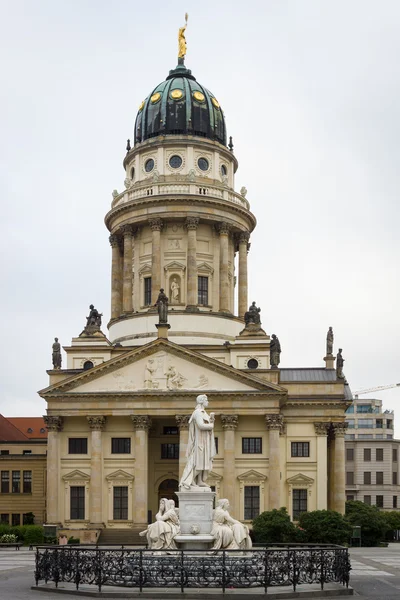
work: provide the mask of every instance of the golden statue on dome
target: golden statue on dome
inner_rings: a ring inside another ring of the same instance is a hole
[[[178,60],[179,64],[183,64],[184,59],[186,54],[187,46],[187,45],[185,37],[185,31],[187,27],[188,17],[188,13],[185,13],[185,24],[184,26],[179,28],[178,37]]]

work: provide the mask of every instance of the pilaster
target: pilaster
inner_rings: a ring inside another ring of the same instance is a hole
[[[175,417],[177,425],[179,429],[179,479],[181,479],[186,462],[187,459],[186,454],[188,442],[188,437],[189,423],[190,415],[176,415]]]
[[[188,217],[186,220],[186,225],[188,232],[187,263],[187,310],[196,310],[198,302],[197,293],[197,243],[196,232],[199,222],[199,218],[195,217]]]
[[[283,427],[283,417],[279,414],[269,414],[265,416],[266,425],[269,432],[269,506],[268,510],[279,509],[281,505],[280,498],[280,441],[279,437]]]
[[[59,469],[59,456],[60,452],[59,447],[59,433],[63,427],[63,418],[60,416],[46,416],[43,417],[48,431],[47,448],[47,469],[46,522],[48,524],[57,524],[61,523],[62,519],[59,513],[59,483],[60,476]]]
[[[146,415],[131,415],[132,424],[135,431],[135,470],[134,493],[134,513],[133,517],[136,525],[147,526],[148,492],[148,432],[152,424],[150,417]]]
[[[229,263],[229,236],[231,228],[229,224],[225,222],[221,222],[217,227],[220,237],[220,311],[230,313],[229,308],[229,275],[228,271]]]
[[[236,500],[235,487],[236,489],[235,450],[235,432],[238,426],[238,416],[234,414],[228,415],[223,414],[221,417],[222,428],[224,432],[224,460],[223,483],[224,495],[230,502],[232,514],[236,514],[235,506]]]
[[[151,300],[153,305],[156,300],[161,287],[161,230],[163,226],[163,221],[159,218],[149,219],[149,224],[152,231],[152,298]]]
[[[116,319],[121,315],[122,309],[122,290],[121,285],[122,275],[121,254],[120,250],[119,237],[113,234],[108,237],[112,248],[112,259],[111,282],[111,319]]]
[[[315,422],[314,424],[315,432],[317,436],[316,458],[317,462],[317,510],[326,510],[328,507],[328,457],[327,440],[330,423],[320,422]]]
[[[122,227],[123,239],[123,292],[122,309],[124,314],[130,314],[133,309],[133,280],[132,249],[133,229],[131,225],[126,225]]]
[[[343,422],[332,424],[335,436],[334,457],[334,466],[333,473],[334,477],[333,498],[333,509],[340,513],[344,514],[345,510],[345,433],[349,423]]]
[[[247,258],[250,234],[247,232],[241,232],[238,236],[239,260],[239,274],[238,297],[238,303],[239,317],[243,319],[248,307],[248,279]]]
[[[89,505],[90,509],[89,516],[91,525],[101,526],[104,521],[102,509],[102,498],[103,494],[102,475],[102,432],[106,423],[106,417],[102,416],[88,416],[87,419],[91,433],[91,475],[90,482]]]

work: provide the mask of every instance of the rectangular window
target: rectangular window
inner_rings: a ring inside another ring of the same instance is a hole
[[[363,500],[365,504],[370,505],[371,505],[371,496],[369,495],[364,495]]]
[[[397,496],[393,496],[393,508],[397,508]]]
[[[383,427],[383,420],[381,419],[376,419],[376,428],[382,429]]]
[[[307,512],[307,489],[293,489],[293,520],[298,520],[300,516],[303,512]]]
[[[384,455],[383,448],[377,448],[376,451],[376,461],[383,461],[384,459]]]
[[[364,448],[364,461],[371,461],[371,449],[369,448]]]
[[[252,438],[245,437],[247,438],[242,438],[242,454],[261,454],[262,452],[262,437]]]
[[[358,428],[361,429],[366,429],[364,428],[373,429],[374,427],[374,423],[373,419],[359,419],[358,422]]]
[[[393,421],[391,420],[387,420],[386,422],[386,426],[388,429],[392,429],[393,427]]]
[[[294,457],[309,457],[310,453],[309,452],[309,442],[291,442],[291,456]]]
[[[10,454],[9,450],[1,450],[0,453],[0,455],[8,455]]]
[[[384,438],[383,434],[376,434],[375,437],[375,439],[384,439]]]
[[[85,486],[70,486],[70,516],[71,520],[85,520]]]
[[[20,482],[21,476],[20,471],[12,471],[12,493],[20,493],[21,489]]]
[[[88,450],[87,438],[69,438],[68,443],[68,453],[71,454],[87,454]]]
[[[1,493],[9,493],[10,491],[10,476],[9,471],[1,471]]]
[[[5,524],[9,525],[9,514],[7,513],[0,515],[0,524]]]
[[[23,493],[32,493],[32,471],[23,471]]]
[[[372,406],[369,404],[360,405],[362,404],[358,405],[357,406],[357,413],[372,413],[373,411]]]
[[[379,508],[383,508],[383,499],[384,499],[383,495],[377,495],[376,498],[376,506]]]
[[[179,435],[179,432],[178,427],[172,426],[164,426],[163,429],[163,435]]]
[[[364,474],[363,483],[369,485],[367,484],[371,484],[371,472],[364,472]]]
[[[355,434],[345,434],[345,440],[354,440],[355,438]]]
[[[198,279],[198,304],[201,305],[208,305],[208,277],[203,276],[199,276]]]
[[[23,450],[23,455],[28,455],[32,454],[32,450]]]
[[[346,414],[354,414],[354,405],[352,405],[346,410]]]
[[[113,508],[113,516],[114,520],[128,520],[128,486],[119,486],[113,488],[113,497],[114,501]]]
[[[354,419],[350,419],[346,421],[348,425],[348,429],[355,428],[355,423]]]
[[[393,435],[391,434],[387,434],[386,439],[393,439]]]
[[[373,434],[359,434],[358,437],[358,439],[369,440],[369,439],[373,439]]]
[[[392,475],[392,483],[393,485],[397,485],[398,483],[398,479],[397,472],[393,472]]]
[[[31,515],[29,513],[25,513],[22,516],[23,525],[27,525],[30,524],[30,517]],[[29,518],[28,515],[28,514],[29,514]]]
[[[21,517],[19,513],[17,514],[12,514],[12,526],[19,526],[21,523]]]
[[[346,472],[346,485],[354,485],[354,472]]]
[[[354,501],[354,495],[347,495],[346,497],[346,501]]]
[[[397,448],[393,448],[392,451],[392,458],[393,462],[397,462],[398,460],[398,450]]]
[[[347,448],[346,451],[346,460],[349,461],[354,461],[354,449],[352,448]]]
[[[244,520],[252,520],[260,514],[260,486],[244,486]]]
[[[214,438],[215,442],[216,454],[218,454],[218,437],[216,437]]]
[[[144,280],[144,305],[147,306],[151,305],[151,292],[152,282],[151,277],[145,277]]]
[[[179,459],[179,443],[163,443],[165,444],[161,444],[161,459]]]
[[[379,485],[383,485],[383,472],[376,472],[376,484]]]
[[[130,454],[131,450],[131,438],[112,438],[112,448],[111,450],[112,454]]]

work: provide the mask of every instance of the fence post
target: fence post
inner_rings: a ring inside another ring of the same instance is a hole
[[[98,583],[98,588],[99,592],[101,592],[102,582],[102,572],[101,557],[101,553],[97,545],[96,548],[96,557],[97,563]]]
[[[267,594],[268,580],[268,550],[269,549],[265,548],[264,567],[264,588],[265,594]]]
[[[139,582],[140,592],[142,592],[143,588],[143,550],[140,549],[139,552]]]
[[[75,578],[76,588],[78,591],[79,587],[80,576],[79,569],[79,550],[72,547],[70,553],[75,552],[76,568],[76,573]]]
[[[181,550],[181,559],[180,563],[181,571],[181,593],[184,593],[184,552],[185,551]]]
[[[225,556],[226,552],[227,551],[223,550],[222,561],[222,588],[223,594],[225,594],[226,582],[226,574],[225,567],[226,569],[225,560]]]
[[[321,563],[321,572],[320,576],[321,580],[321,590],[325,589],[324,588],[324,561],[325,555],[324,550],[321,549],[320,551],[321,555],[320,557]]]
[[[38,573],[39,573],[38,569],[39,561],[39,555],[40,557],[38,546],[36,549],[36,561],[35,572],[35,576],[36,586],[38,586],[39,580]]]

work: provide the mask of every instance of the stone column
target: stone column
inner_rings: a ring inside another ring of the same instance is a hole
[[[229,242],[230,224],[223,222],[219,224],[218,229],[220,236],[220,303],[219,310],[222,312],[229,312],[229,280],[228,273],[229,251]]]
[[[348,424],[343,422],[332,424],[335,434],[334,461],[334,478],[333,501],[333,508],[334,510],[343,514],[345,513],[345,434]]]
[[[229,500],[231,508],[231,514],[236,516],[235,495],[236,482],[235,455],[235,431],[238,425],[238,415],[221,415],[222,428],[224,432],[224,455],[223,484],[224,496]]]
[[[269,505],[268,510],[278,509],[281,507],[280,494],[280,435],[283,425],[283,417],[279,414],[271,414],[265,416],[266,424],[269,431]]]
[[[149,219],[149,224],[152,230],[152,299],[151,297],[152,304],[154,304],[158,296],[161,286],[161,231],[163,224],[162,220],[158,217],[153,219]]]
[[[199,223],[199,219],[195,217],[188,217],[186,220],[186,225],[188,232],[187,263],[187,310],[196,310],[198,302],[197,267],[197,257],[196,259],[197,248],[196,231]]]
[[[326,510],[328,507],[328,474],[327,469],[328,465],[327,454],[328,456],[327,441],[328,431],[331,423],[317,422],[314,426],[317,437],[316,457],[317,465],[317,480],[316,484],[317,502],[317,510]]]
[[[123,294],[122,309],[124,314],[128,314],[132,312],[133,308],[133,286],[132,253],[132,245],[133,229],[131,225],[126,225],[122,227],[123,237]]]
[[[61,504],[59,497],[59,484],[60,480],[59,465],[59,432],[62,431],[63,423],[63,418],[59,416],[43,416],[48,431],[47,448],[47,483],[46,506],[46,524],[60,524],[64,519],[60,518],[59,507]]]
[[[109,239],[112,249],[112,260],[111,283],[111,319],[116,319],[121,315],[122,309],[121,277],[122,276],[121,269],[121,256],[119,243],[119,239],[117,235],[110,235]]]
[[[90,482],[89,505],[89,519],[91,525],[102,526],[104,521],[102,509],[103,484],[102,471],[102,434],[106,421],[106,417],[102,416],[87,416],[89,426],[91,430],[91,475]]]
[[[139,525],[146,529],[147,524],[148,502],[148,432],[152,423],[150,417],[142,415],[131,415],[134,431],[135,429],[135,473],[133,501],[134,513],[133,518],[135,525]]]
[[[190,416],[188,415],[176,415],[175,417],[177,425],[178,426],[180,435],[179,440],[179,480],[181,479],[187,460],[186,453],[188,441],[189,420]]]
[[[244,315],[248,308],[248,282],[247,259],[248,245],[250,234],[247,232],[241,232],[238,237],[239,255],[239,274],[238,297],[238,309],[240,318],[244,318]]]

